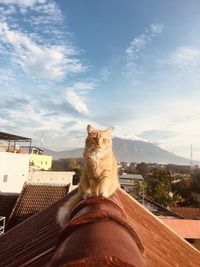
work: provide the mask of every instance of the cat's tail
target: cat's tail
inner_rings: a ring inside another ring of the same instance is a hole
[[[82,194],[79,189],[78,192],[68,200],[67,201],[63,206],[59,208],[57,215],[57,222],[60,224],[61,228],[65,228],[64,227],[69,220],[71,213],[71,212],[76,205],[82,200]]]

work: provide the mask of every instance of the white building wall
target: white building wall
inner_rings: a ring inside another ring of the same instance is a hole
[[[72,185],[73,175],[76,173],[72,171],[65,172],[51,171],[44,171],[36,170],[32,169],[34,170],[30,170],[27,182],[34,183],[40,183],[63,184],[61,185],[66,184],[64,185],[70,184],[70,186],[69,191],[70,191],[76,187]]]
[[[21,192],[24,183],[27,179],[29,170],[29,161],[30,155],[26,154],[20,154],[4,152],[0,152],[0,192],[19,193]]]

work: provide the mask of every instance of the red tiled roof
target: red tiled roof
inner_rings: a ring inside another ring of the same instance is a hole
[[[118,190],[116,193],[123,205],[125,213],[127,217],[127,222],[133,227],[143,244],[147,266],[169,267],[173,266],[180,267],[198,267],[200,260],[200,253],[189,244],[181,238],[155,216],[147,210],[140,204],[130,196],[122,190]],[[75,194],[76,190],[74,190],[64,198],[41,212],[36,214],[12,229],[0,237],[0,262],[2,266],[13,267],[26,267],[24,266],[35,267],[42,266],[48,263],[53,254],[53,250],[57,242],[57,238],[60,231],[56,220],[56,216],[58,209],[62,204],[65,201]]]
[[[28,218],[34,214],[39,212],[50,206],[50,205],[54,203],[65,196],[68,192],[70,186],[62,185],[40,184],[33,184],[25,183],[20,196],[14,208],[10,217],[7,225],[7,229],[10,229],[21,222]]]
[[[200,220],[200,208],[184,207],[172,207],[171,210],[175,213],[183,218],[188,219],[196,219]]]

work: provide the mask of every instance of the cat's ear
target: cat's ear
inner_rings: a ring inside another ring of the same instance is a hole
[[[113,131],[113,127],[111,127],[107,129],[103,132],[105,132],[109,135],[111,135]]]
[[[90,125],[89,126],[88,124],[87,129],[88,134],[89,134],[94,131],[96,130]]]

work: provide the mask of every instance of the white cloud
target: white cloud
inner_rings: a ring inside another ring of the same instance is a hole
[[[83,101],[74,90],[70,89],[69,88],[66,92],[66,93],[68,104],[69,102],[71,106],[80,113],[87,114],[89,113],[89,111],[86,105]]]
[[[66,89],[70,89],[79,93],[80,94],[87,94],[88,92],[96,87],[96,83],[94,82],[77,82],[75,83],[71,86]]]
[[[175,52],[174,51],[170,57],[170,63],[175,64],[182,66],[194,66],[200,63],[200,49],[188,47],[178,47]]]
[[[47,0],[0,0],[0,4],[9,5],[15,5],[21,7],[30,7],[37,4],[43,4],[47,2]]]
[[[126,68],[125,66],[126,72],[127,74],[131,74],[135,72],[137,73],[137,63],[139,56],[140,53],[153,39],[154,38],[163,31],[164,27],[162,24],[152,24],[146,29],[144,34],[142,34],[139,36],[134,38],[125,52],[126,56]]]
[[[14,62],[20,65],[24,72],[30,76],[34,78],[43,78],[52,80],[56,79],[60,79],[64,78],[66,74],[71,73],[78,73],[86,69],[74,55],[78,52],[74,49],[69,47],[67,48],[63,46],[50,46],[40,45],[33,41],[28,35],[22,32],[18,31],[11,30],[7,24],[8,23],[0,23],[0,39],[5,45],[10,45],[12,51]]]
[[[13,81],[15,77],[14,73],[12,69],[0,69],[0,84],[4,85],[5,86],[10,86],[8,85],[12,82],[10,81]]]
[[[111,74],[112,76],[112,71],[107,67],[103,67],[100,72],[100,79],[105,82],[109,81]]]
[[[53,26],[53,24],[63,22],[63,17],[62,12],[58,5],[54,1],[42,0],[0,0],[0,15],[1,21],[7,21],[11,19],[17,21],[17,18],[14,19],[12,16],[14,13],[19,13],[23,18],[26,23],[30,23],[33,26],[39,26],[47,24],[45,25],[51,25],[51,29]],[[8,16],[11,15],[10,17]]]
[[[87,95],[89,91],[95,88],[96,87],[96,83],[94,82],[77,82],[73,84],[73,85],[66,88],[67,101],[69,102],[72,107],[80,113],[87,114],[89,113],[89,111],[85,103],[84,102],[84,95]]]
[[[113,136],[123,139],[135,141],[139,141],[148,142],[147,140],[136,135],[132,134],[131,135],[127,134],[121,134],[123,135],[118,134]]]
[[[165,27],[161,24],[154,24],[150,25],[150,28],[151,34],[157,34],[162,33],[162,32],[164,28]]]

